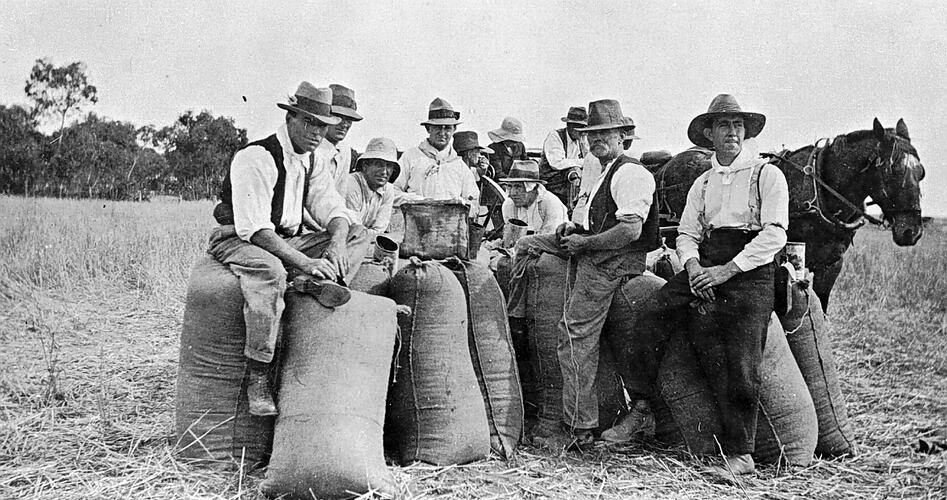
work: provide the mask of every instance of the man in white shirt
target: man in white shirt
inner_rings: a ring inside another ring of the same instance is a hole
[[[593,387],[598,365],[600,335],[614,294],[629,277],[644,273],[646,253],[658,247],[658,214],[654,199],[654,179],[641,164],[623,154],[622,143],[627,131],[619,103],[613,99],[590,102],[588,127],[579,130],[588,133],[590,151],[603,164],[603,171],[591,191],[588,217],[579,224],[565,222],[552,234],[523,237],[516,245],[511,282],[509,313],[512,318],[524,315],[525,292],[523,285],[526,264],[539,253],[546,252],[569,258],[570,280],[564,314],[560,321],[560,339],[558,353],[563,379],[563,423],[570,435],[571,441],[581,447],[592,443],[592,430],[598,426],[598,401]],[[541,429],[534,438],[551,439],[550,443],[556,444],[557,438],[553,429]],[[548,438],[539,432],[551,432]]]
[[[571,107],[566,116],[560,119],[567,124],[565,128],[557,129],[550,132],[544,141],[540,161],[540,171],[541,179],[547,182],[546,188],[553,193],[571,210],[574,202],[573,197],[573,184],[580,182],[580,170],[583,160],[588,155],[588,145],[583,133],[579,130],[587,125],[588,115],[585,107]]]
[[[640,374],[633,387],[625,386],[636,405],[646,405],[654,386],[668,331],[684,330],[697,355],[701,371],[710,384],[720,409],[723,434],[718,438],[727,462],[714,472],[722,476],[752,473],[755,469],[751,454],[755,446],[762,352],[774,302],[774,257],[785,246],[788,223],[788,186],[780,169],[760,159],[754,139],[766,124],[764,115],[742,111],[733,96],[722,94],[714,98],[707,112],[693,119],[688,130],[688,138],[697,146],[714,149],[712,168],[700,176],[690,188],[680,223],[676,250],[686,267],[645,303],[634,327],[625,340],[619,359]],[[636,423],[626,420],[615,426],[614,437],[629,438],[636,430]]]
[[[393,184],[396,189],[396,206],[405,201],[422,199],[447,200],[459,200],[471,206],[471,216],[477,216],[479,193],[474,175],[465,163],[450,146],[452,137],[459,123],[460,113],[455,111],[448,102],[440,98],[435,98],[429,106],[428,119],[420,124],[427,130],[428,137],[421,141],[419,145],[405,151],[399,160],[401,171]]]
[[[388,180],[399,173],[400,167],[397,161],[397,149],[394,142],[387,138],[375,138],[370,140],[363,154],[358,158],[355,171],[347,176],[343,194],[347,208],[358,214],[360,223],[366,228],[370,240],[387,229],[390,221],[394,200],[394,189]]]
[[[314,170],[324,169],[328,171],[335,183],[337,190],[341,193],[345,185],[349,173],[353,171],[358,156],[354,149],[343,142],[354,122],[361,121],[363,118],[357,111],[354,91],[342,85],[332,83],[329,88],[333,91],[332,116],[340,119],[339,123],[328,127],[325,137],[313,154],[316,168]]]
[[[577,223],[584,220],[587,215],[589,197],[591,194],[591,190],[601,173],[602,169],[602,165],[594,155],[586,155],[583,161],[581,169],[581,182],[571,220]],[[626,135],[622,142],[623,154],[628,157],[636,159],[630,150],[634,140],[640,139],[634,132],[636,127],[631,117],[624,117]]]
[[[348,301],[351,292],[335,282],[353,277],[366,250],[368,242],[361,227],[355,224],[328,174],[310,178],[311,154],[322,140],[328,126],[341,120],[331,115],[332,90],[302,82],[288,104],[278,103],[277,106],[287,111],[286,122],[271,136],[247,145],[234,155],[215,215],[232,214],[231,220],[218,220],[223,224],[211,232],[208,251],[216,260],[227,265],[238,278],[245,301],[244,312],[247,338],[245,348],[249,371],[247,392],[250,413],[257,416],[275,415],[277,411],[270,391],[268,374],[278,336],[288,269],[298,276],[295,285],[312,294],[325,307],[336,307]],[[305,208],[326,231],[303,232],[303,214]],[[305,203],[312,198],[316,203]]]
[[[526,222],[528,229],[536,234],[545,234],[554,233],[559,226],[568,220],[566,208],[557,197],[544,188],[544,182],[539,177],[539,170],[538,163],[534,160],[514,160],[509,172],[509,177],[500,179],[501,184],[507,186],[508,198],[503,202],[502,207],[503,220],[507,221],[512,218]]]

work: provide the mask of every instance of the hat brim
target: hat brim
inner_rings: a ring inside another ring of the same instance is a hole
[[[545,185],[547,181],[533,178],[511,177],[513,178],[501,178],[496,181],[501,184],[505,183],[526,182],[533,182]]]
[[[704,113],[694,118],[689,125],[687,133],[689,140],[694,144],[704,148],[713,149],[713,143],[703,135],[703,130],[710,127],[710,122],[717,117],[726,116],[740,116],[744,119],[745,139],[757,137],[764,127],[766,120],[765,116],[759,113],[745,112],[714,112],[712,113]]]
[[[277,103],[278,107],[285,110],[303,114],[314,118],[324,124],[329,125],[335,125],[341,122],[341,117],[318,115],[306,110],[284,103]]]
[[[619,129],[623,129],[628,126],[624,124],[601,124],[599,125],[588,126],[577,130],[580,132],[585,132],[601,130]]]
[[[456,119],[452,118],[439,118],[437,119],[430,119],[424,122],[420,122],[422,126],[431,125],[458,125],[462,123],[462,122]]]
[[[570,119],[567,118],[569,117],[561,117],[561,121],[566,123],[567,124],[574,124],[578,125],[587,126],[588,124],[587,120],[585,121]]]
[[[376,159],[381,160],[392,165],[393,165],[393,170],[389,178],[389,182],[394,182],[400,174],[401,168],[399,163],[383,156],[377,152],[366,152],[359,156],[356,161],[355,170],[358,171],[362,171],[362,164],[363,160]]]
[[[353,121],[360,121],[364,118],[353,109],[341,106],[332,106],[332,114],[348,118]]]
[[[631,134],[625,136],[624,140],[637,139],[641,139],[641,137],[640,137],[635,134],[634,127],[626,127],[625,130],[627,134]]]
[[[488,137],[494,142],[498,143],[507,140],[511,140],[519,142],[525,142],[525,137],[521,134],[508,134],[506,130],[500,129],[495,130],[487,132]]]

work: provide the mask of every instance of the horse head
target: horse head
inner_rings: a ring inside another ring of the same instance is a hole
[[[881,209],[885,220],[890,225],[894,242],[900,246],[910,246],[915,244],[922,235],[922,225],[919,182],[924,178],[925,172],[916,150],[912,145],[907,127],[903,119],[899,119],[894,130],[884,128],[876,117],[873,126],[873,136],[877,142],[874,152],[870,158],[866,173],[870,196]]]

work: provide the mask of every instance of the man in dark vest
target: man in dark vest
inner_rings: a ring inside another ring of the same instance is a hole
[[[555,234],[537,235],[522,238],[515,247],[510,296],[510,315],[514,315],[525,299],[523,280],[528,260],[545,251],[569,259],[568,295],[563,316],[559,322],[560,334],[558,355],[563,378],[563,423],[570,442],[581,447],[593,442],[592,430],[599,425],[598,404],[594,383],[598,367],[600,335],[614,294],[631,277],[645,272],[646,253],[658,247],[658,213],[654,202],[655,184],[652,176],[638,161],[623,155],[622,141],[629,132],[619,104],[615,99],[591,102],[588,126],[579,130],[588,133],[590,153],[596,156],[604,168],[591,192],[588,216],[577,223],[567,222],[559,226]],[[538,429],[534,438],[555,446],[560,442],[553,429]]]
[[[584,135],[579,129],[587,125],[588,115],[585,107],[571,107],[566,116],[560,119],[567,124],[565,128],[554,130],[549,133],[544,141],[540,161],[540,171],[541,179],[546,182],[546,188],[557,196],[571,212],[573,206],[573,184],[577,184],[581,179],[581,168],[583,159],[588,153],[588,147]]]
[[[248,396],[250,413],[256,415],[273,415],[277,412],[270,388],[269,373],[279,330],[288,269],[296,276],[293,286],[313,295],[325,307],[336,307],[348,301],[351,292],[343,285],[357,270],[368,244],[362,227],[354,223],[328,172],[311,178],[312,153],[322,140],[328,126],[340,122],[331,112],[332,94],[329,88],[317,88],[307,82],[302,82],[288,104],[276,104],[287,111],[285,122],[273,135],[247,145],[234,155],[215,215],[222,224],[211,232],[208,252],[218,261],[229,266],[238,279],[245,299],[244,314],[247,335],[245,349],[249,370]],[[308,210],[319,225],[328,229],[320,232],[303,232],[303,209]],[[232,220],[223,220],[220,214],[232,214]]]
[[[697,356],[700,370],[711,387],[720,411],[723,434],[717,437],[726,460],[714,472],[726,478],[755,471],[753,456],[757,424],[761,360],[774,300],[774,257],[785,246],[788,223],[788,187],[781,170],[760,158],[755,139],[766,123],[763,114],[743,112],[732,95],[722,94],[714,98],[707,112],[693,119],[688,130],[688,138],[697,146],[714,149],[710,169],[699,177],[690,188],[680,223],[676,251],[686,267],[643,304],[634,328],[623,337],[619,360],[634,370],[637,381],[626,387],[636,407],[645,407],[654,389],[667,332],[684,331]],[[637,431],[634,417],[617,424],[612,433],[616,438],[629,438]]]
[[[508,176],[510,168],[515,160],[527,160],[528,156],[525,148],[522,122],[514,117],[507,117],[502,120],[500,128],[488,132],[488,137],[494,142],[487,146],[495,152],[490,155],[490,163],[493,168],[495,178],[503,178]]]

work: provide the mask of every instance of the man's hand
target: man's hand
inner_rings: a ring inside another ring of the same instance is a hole
[[[688,273],[690,289],[695,296],[705,299],[713,300],[713,287],[724,283],[742,271],[732,262],[718,266],[704,267],[700,265],[698,259],[692,258],[684,265]]]
[[[301,271],[316,278],[322,279],[335,280],[337,276],[336,269],[336,265],[327,259],[321,258],[316,259],[306,259],[305,267],[301,268]]]
[[[558,226],[555,233],[557,237],[557,240],[561,241],[565,237],[571,235],[575,232],[576,228],[575,224],[571,222],[564,222]]]
[[[326,260],[333,268],[333,274],[331,279],[336,279],[336,276],[344,276],[348,268],[347,254],[345,241],[339,241],[333,237],[323,254],[321,260]]]
[[[588,249],[588,237],[577,234],[571,234],[560,238],[559,245],[569,253],[572,254],[578,254],[583,252]]]

